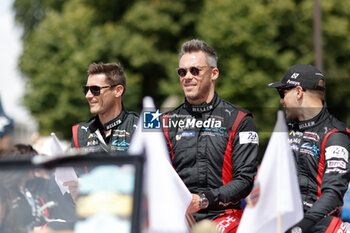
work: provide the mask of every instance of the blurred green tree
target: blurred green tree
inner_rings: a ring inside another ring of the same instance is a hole
[[[261,144],[265,145],[269,137],[276,118],[276,111],[280,106],[278,96],[275,91],[265,87],[267,83],[279,80],[291,65],[303,63],[314,64],[313,39],[313,1],[303,0],[265,0],[261,1],[247,0],[177,0],[120,0],[116,1],[72,0],[15,0],[16,19],[24,26],[23,51],[19,66],[21,70],[28,79],[28,85],[25,103],[39,122],[42,134],[52,131],[63,132],[66,139],[70,137],[70,126],[77,121],[87,120],[90,116],[86,102],[78,87],[86,82],[86,69],[91,62],[120,62],[126,70],[128,81],[128,88],[124,101],[127,108],[139,111],[142,96],[152,95],[158,107],[169,95],[183,96],[175,70],[178,65],[177,52],[182,43],[188,39],[197,38],[207,41],[218,52],[220,76],[217,82],[217,90],[220,96],[241,107],[247,108],[254,113],[261,139]],[[350,2],[338,0],[322,1],[323,25],[324,72],[328,79],[327,101],[329,106],[335,107],[335,114],[350,125],[350,117],[344,109],[349,106],[348,89],[350,67],[348,65],[350,48],[349,35]]]
[[[113,1],[71,0],[66,2],[60,7],[56,8],[42,5],[43,17],[28,26],[23,39],[23,53],[20,59],[19,66],[24,75],[28,80],[28,86],[24,102],[38,121],[41,133],[47,134],[52,131],[63,133],[64,138],[71,138],[71,126],[76,122],[86,120],[90,117],[87,104],[79,88],[87,81],[86,69],[91,62],[120,62],[127,72],[128,88],[123,102],[128,109],[139,111],[142,96],[149,95],[153,96],[157,105],[161,104],[167,94],[163,91],[159,91],[160,80],[167,80],[170,74],[175,73],[176,55],[181,36],[193,35],[196,16],[201,8],[195,7],[198,1]],[[16,0],[14,7],[21,12],[25,9],[26,0]],[[17,16],[18,21],[25,24],[25,16],[31,16],[28,11]],[[187,7],[193,6],[195,10],[188,14],[183,14]]]
[[[15,11],[15,15],[16,21],[22,25],[23,29],[23,35],[25,36],[31,33],[37,27],[48,12],[53,11],[51,10],[61,12],[64,0],[14,0],[13,7]]]
[[[304,63],[315,64],[313,40],[313,1],[293,0],[276,0],[260,1],[248,0],[240,1],[220,0],[213,1],[206,0],[201,14],[201,18],[196,27],[199,37],[205,40],[214,46],[220,56],[219,66],[220,70],[220,77],[217,84],[222,97],[240,106],[248,108],[254,113],[259,132],[262,151],[270,136],[276,119],[276,111],[280,106],[279,97],[275,91],[265,86],[269,83],[280,80],[291,65]],[[322,1],[323,17],[324,70],[330,88],[327,93],[327,99],[328,105],[336,107],[331,111],[341,119],[350,123],[350,117],[344,109],[349,105],[349,98],[346,98],[349,93],[349,86],[345,85],[344,81],[349,84],[349,68],[346,64],[349,60],[349,42],[346,38],[350,36],[349,30],[350,2],[337,1]]]

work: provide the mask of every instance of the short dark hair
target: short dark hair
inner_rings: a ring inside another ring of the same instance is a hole
[[[17,160],[26,159],[30,159],[34,157],[36,155],[38,155],[38,153],[31,145],[27,144],[16,144],[9,149],[1,152],[0,159],[1,160],[5,160],[12,159]],[[23,170],[23,172],[19,172],[16,170],[9,170],[7,171],[1,171],[0,174],[0,183],[4,184],[7,188],[11,187],[12,186],[16,186],[20,184],[20,182],[26,179],[28,172],[29,171]]]
[[[97,74],[105,74],[107,82],[111,85],[122,85],[124,88],[122,96],[123,95],[124,95],[127,86],[126,83],[126,76],[124,71],[121,65],[116,63],[105,63],[99,62],[101,63],[93,63],[89,65],[88,72],[87,70],[88,75]]]
[[[206,54],[207,61],[209,66],[217,67],[217,62],[218,58],[217,55],[213,49],[205,42],[201,40],[195,39],[191,39],[193,40],[188,41],[183,44],[179,53],[179,59],[186,53],[202,51],[203,52]]]
[[[11,150],[9,151],[14,155],[22,155],[33,156],[38,155],[38,153],[31,145],[27,144],[15,144]]]
[[[36,156],[34,155],[38,155],[38,153],[31,145],[27,144],[23,144],[19,143],[20,144],[16,144],[9,149],[8,150],[4,150],[0,152],[0,158],[23,158],[28,157],[30,158]]]
[[[307,89],[308,91],[312,93],[317,94],[318,98],[322,100],[323,102],[325,98],[326,83],[325,79],[320,79],[318,82],[318,86],[322,87],[325,89],[323,90],[319,90]]]

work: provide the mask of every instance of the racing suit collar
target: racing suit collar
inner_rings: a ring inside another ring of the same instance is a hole
[[[94,116],[90,121],[89,119],[89,127],[91,131],[91,132],[95,132],[98,128],[101,132],[106,131],[107,131],[123,123],[127,115],[123,105],[123,107],[121,113],[115,118],[112,120],[103,125],[102,124],[99,119],[98,115]]]
[[[189,103],[186,99],[185,97],[185,100],[184,106],[189,112],[198,113],[203,113],[208,112],[214,109],[215,107],[218,103],[218,96],[216,92],[214,92],[214,96],[212,100],[208,103],[204,102],[198,105],[194,105]]]
[[[125,113],[124,106],[121,112],[117,117],[112,120],[108,122],[103,125],[104,126],[104,130],[107,131],[121,124],[124,120],[126,115]]]
[[[314,118],[304,121],[298,121],[297,123],[299,130],[304,131],[302,130],[308,129],[314,127],[324,120],[329,114],[327,108],[324,106],[318,115],[317,114]]]

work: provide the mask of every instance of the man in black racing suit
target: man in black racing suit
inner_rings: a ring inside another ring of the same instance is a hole
[[[215,81],[218,76],[217,59],[215,52],[204,42],[199,40],[192,40],[183,44],[180,57],[178,73],[185,96],[185,103],[174,110],[162,116],[163,130],[168,144],[173,166],[192,194],[192,202],[188,209],[188,213],[192,214],[197,221],[205,218],[213,221],[222,232],[236,232],[242,213],[240,203],[250,192],[252,188],[257,169],[258,141],[257,129],[249,112],[219,98],[214,89]]]
[[[132,135],[137,125],[138,117],[136,113],[127,111],[123,108],[120,114],[115,118],[106,124],[102,125],[98,117],[99,116],[95,116],[87,122],[83,122],[73,126],[72,130],[73,132],[72,146],[78,149],[83,148],[90,152],[103,150],[107,151],[126,151],[129,147]],[[106,136],[103,132],[107,131],[109,128],[111,131],[110,135]]]
[[[339,211],[343,204],[343,197],[347,189],[349,181],[349,162],[348,164],[350,146],[349,131],[344,124],[331,115],[326,108],[324,100],[325,84],[325,79],[322,73],[317,69],[310,65],[295,65],[288,70],[281,82],[272,83],[267,86],[277,88],[281,98],[281,104],[283,104],[286,111],[286,118],[290,121],[288,124],[290,130],[289,139],[290,144],[295,156],[298,174],[298,178],[304,210],[304,218],[292,228],[288,232],[346,232],[344,225],[338,217]]]
[[[122,102],[122,97],[126,89],[126,76],[121,66],[114,63],[105,64],[101,63],[98,64],[94,63],[89,66],[88,73],[89,75],[87,85],[83,86],[83,91],[90,106],[90,112],[97,115],[87,122],[80,123],[72,127],[73,138],[72,139],[72,147],[79,148],[84,148],[90,151],[126,151],[130,144],[131,137],[136,127],[138,118],[137,114],[124,109]]]
[[[122,97],[126,89],[126,77],[121,65],[114,63],[92,63],[88,69],[88,75],[87,83],[83,88],[83,92],[90,106],[90,112],[96,115],[87,122],[83,122],[73,126],[72,131],[73,135],[72,140],[72,147],[89,152],[104,151],[109,152],[114,151],[126,151],[129,147],[132,135],[136,127],[137,123],[138,117],[135,113],[125,110],[122,103]],[[79,197],[78,181],[73,180],[62,183],[69,188],[70,194],[66,193],[63,195],[57,195],[60,209],[63,214],[59,216],[67,222],[59,226],[61,229],[72,228],[76,220],[75,211],[75,200]],[[89,168],[85,166],[82,168],[74,168],[78,176],[89,173]]]

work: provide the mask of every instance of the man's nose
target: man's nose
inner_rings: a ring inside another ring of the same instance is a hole
[[[90,90],[91,89],[89,89],[85,96],[85,98],[87,98],[88,99],[93,97],[93,95]]]
[[[193,78],[191,72],[188,70],[186,73],[187,74],[183,77],[185,80],[189,80]]]

